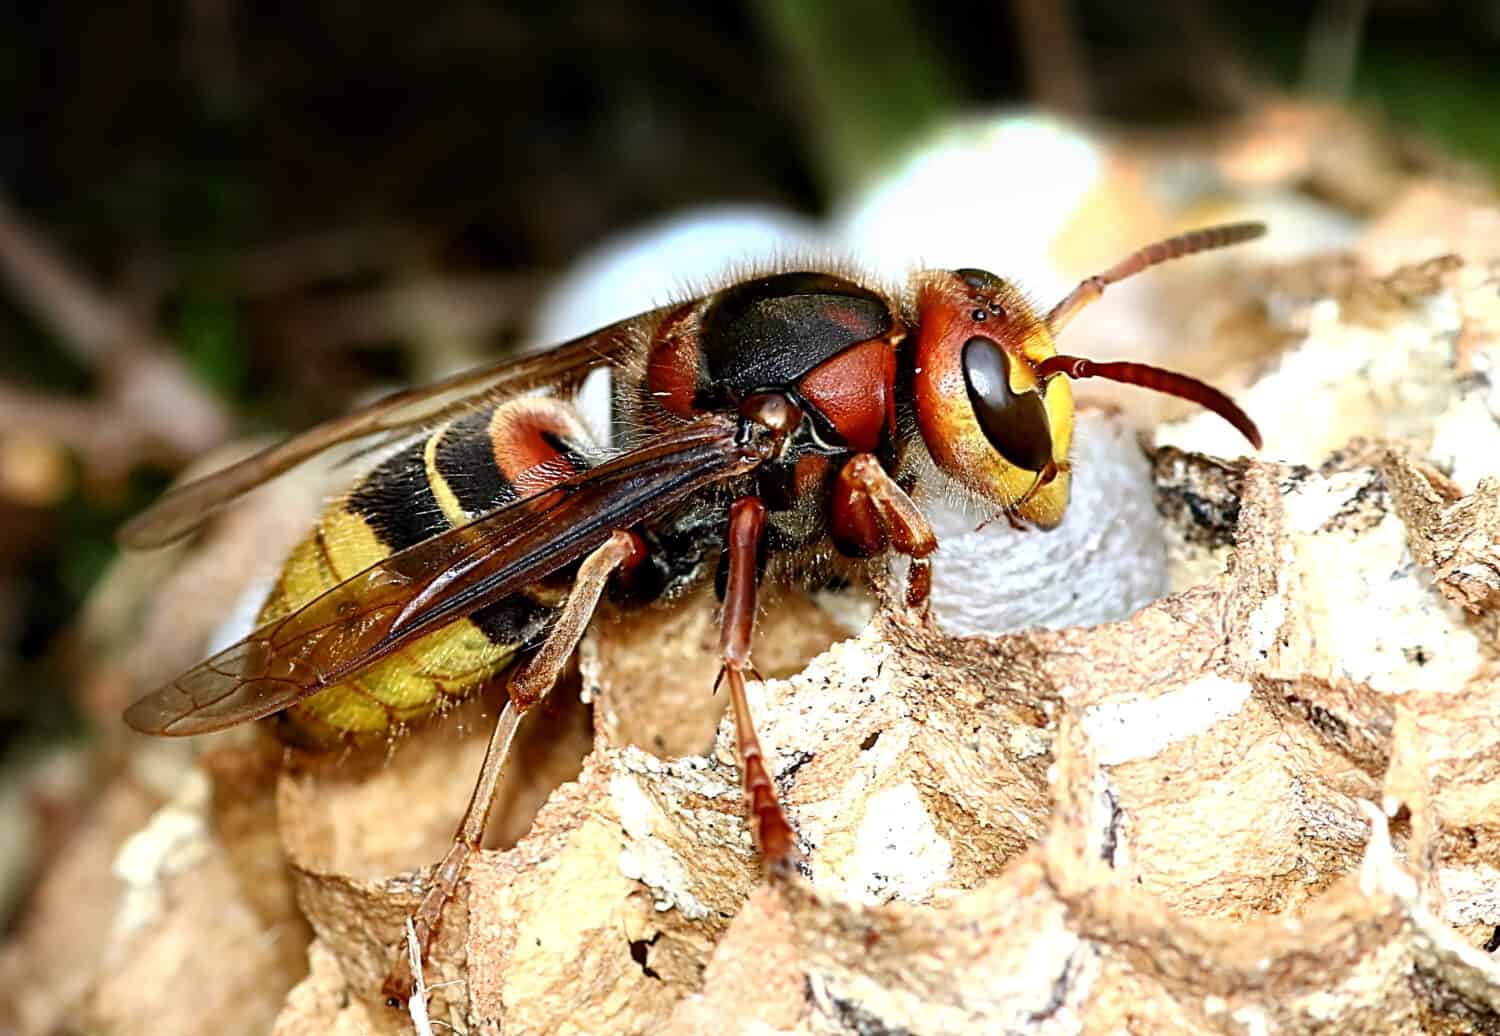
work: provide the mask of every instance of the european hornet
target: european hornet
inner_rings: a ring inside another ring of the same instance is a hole
[[[458,374],[432,385],[395,394],[171,492],[122,531],[125,545],[150,548],[184,536],[233,498],[330,447],[366,437],[389,450],[292,551],[252,634],[130,706],[124,719],[139,732],[168,736],[201,734],[272,715],[290,741],[326,745],[394,733],[502,676],[508,692],[467,811],[412,920],[424,955],[469,855],[480,845],[500,772],[519,722],[553,687],[605,593],[625,607],[672,600],[703,579],[717,578],[722,601],[720,681],[728,687],[751,833],[769,871],[786,872],[798,855],[795,833],[778,803],[745,698],[759,581],[767,578],[816,584],[859,576],[867,561],[893,551],[911,558],[905,602],[925,611],[936,538],[910,493],[935,467],[1019,526],[1055,527],[1068,504],[1074,407],[1068,379],[1102,377],[1188,398],[1221,415],[1259,448],[1254,422],[1222,392],[1189,377],[1136,363],[1101,363],[1056,352],[1055,335],[1111,284],[1163,261],[1256,238],[1264,226],[1248,222],[1200,230],[1153,244],[1084,282],[1042,316],[1011,283],[981,269],[918,271],[900,297],[828,272],[785,272],[743,281],[698,298],[636,316],[537,355]],[[612,371],[612,443],[594,443],[569,401],[588,372]],[[398,1001],[410,994],[412,976],[402,954],[385,992]]]

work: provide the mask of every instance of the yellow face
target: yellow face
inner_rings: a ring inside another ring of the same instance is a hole
[[[917,302],[919,322],[913,383],[918,427],[936,463],[970,489],[1014,515],[1046,530],[1060,523],[1070,495],[1067,462],[1073,428],[1073,399],[1066,378],[1054,377],[1041,384],[1036,365],[1056,353],[1054,339],[1017,290],[993,275],[976,270],[926,273],[920,277]]]

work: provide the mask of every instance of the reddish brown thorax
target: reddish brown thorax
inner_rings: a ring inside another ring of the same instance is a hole
[[[758,393],[783,392],[803,403],[822,433],[849,450],[870,451],[889,445],[896,423],[897,346],[904,330],[892,302],[877,292],[835,275],[799,271],[745,282],[670,312],[656,329],[648,351],[645,384],[649,397],[671,414],[685,418],[734,405]]]
[[[663,409],[680,418],[691,418],[701,412],[697,400],[700,367],[698,330],[701,302],[680,306],[667,315],[653,336],[648,349],[645,387],[651,399]]]
[[[845,445],[854,451],[873,452],[882,445],[895,428],[895,384],[897,361],[895,342],[887,336],[857,345],[814,368],[796,384],[800,394],[827,418]]]

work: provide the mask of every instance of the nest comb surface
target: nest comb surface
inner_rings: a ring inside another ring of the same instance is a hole
[[[539,757],[560,784],[513,847],[480,854],[446,923],[427,977],[433,1018],[467,1032],[1148,1033],[1500,1032],[1500,968],[1487,951],[1500,922],[1500,686],[1500,454],[1495,447],[1500,338],[1500,268],[1442,261],[1345,281],[1330,295],[1267,287],[1296,340],[1246,375],[1249,405],[1269,431],[1267,459],[1229,462],[1203,455],[1214,434],[1191,421],[1161,430],[1151,458],[1173,592],[1126,619],[1099,626],[956,639],[891,612],[843,641],[813,606],[791,598],[771,607],[756,661],[778,678],[751,690],[775,779],[807,854],[804,874],[774,887],[763,880],[743,822],[730,731],[696,701],[712,680],[712,609],[693,606],[596,628],[584,654],[584,685],[596,701],[592,730],[564,711],[547,733],[574,753]],[[277,1033],[410,1031],[411,1021],[373,998],[421,883],[407,869],[436,857],[476,769],[485,729],[474,715],[463,734],[419,735],[373,772],[285,773],[255,780],[220,752],[211,788],[186,785],[116,859],[138,862],[129,892],[92,912],[112,919],[97,960],[72,976],[75,1014],[103,1031],[255,1031],[273,1020]],[[65,903],[61,887],[0,963],[10,988],[45,965]],[[180,989],[217,993],[159,1002],[164,974]],[[122,817],[142,816],[140,796],[115,788]]]

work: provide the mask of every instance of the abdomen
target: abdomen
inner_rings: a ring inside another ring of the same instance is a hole
[[[586,433],[569,406],[555,399],[524,397],[488,407],[440,427],[384,460],[323,514],[316,528],[292,550],[259,616],[262,623],[282,617],[383,558],[564,479],[588,465]],[[287,740],[314,747],[388,736],[465,698],[503,673],[527,647],[541,641],[563,590],[533,586],[419,638],[342,683],[302,701],[279,716],[280,731]]]

